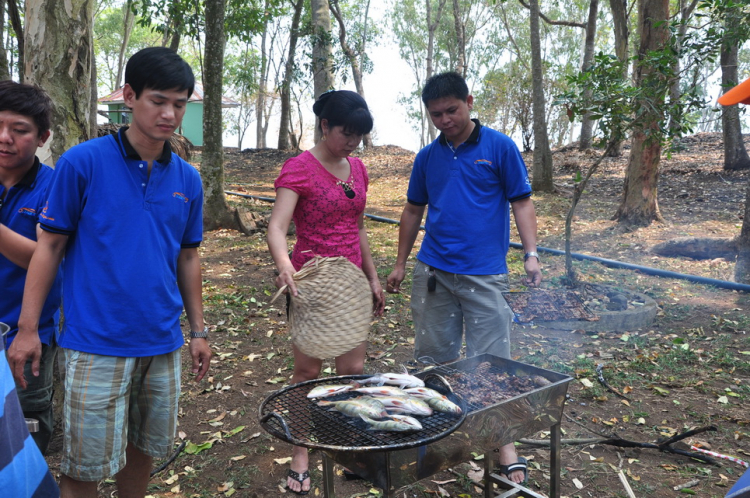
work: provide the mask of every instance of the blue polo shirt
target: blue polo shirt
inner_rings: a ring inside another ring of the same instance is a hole
[[[36,157],[34,164],[21,181],[9,189],[4,199],[5,188],[0,184],[0,222],[15,232],[31,240],[37,241],[36,231],[40,214],[45,204],[49,185],[54,174],[54,169],[40,163]],[[18,266],[0,254],[0,282],[2,282],[2,298],[0,298],[0,321],[10,326],[10,330],[6,337],[6,347],[10,346],[18,330],[17,326],[20,313],[27,270]],[[59,271],[43,308],[39,325],[39,336],[42,343],[49,344],[58,327],[59,311],[61,296],[61,272]]]
[[[530,197],[532,192],[526,167],[515,143],[507,136],[495,130],[481,126],[478,120],[473,120],[476,125],[470,137],[455,150],[446,140],[443,134],[416,155],[407,193],[408,203],[419,206],[428,206],[424,237],[417,258],[424,263],[447,272],[470,275],[486,275],[507,273],[506,257],[510,235],[510,216],[509,203]]]
[[[198,247],[202,239],[202,215],[203,193],[200,176],[196,169],[173,153],[166,142],[161,157],[154,162],[149,176],[146,161],[141,160],[122,129],[117,134],[91,140],[69,149],[58,161],[47,204],[41,215],[41,225],[44,230],[69,236],[64,263],[63,298],[64,323],[59,340],[60,346],[94,354],[127,357],[141,357],[170,353],[184,344],[180,321],[183,305],[177,282],[177,260],[181,249]]]

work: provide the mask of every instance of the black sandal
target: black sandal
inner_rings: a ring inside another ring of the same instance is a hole
[[[524,480],[518,484],[522,485],[526,485],[528,481],[528,470],[527,461],[524,457],[519,457],[517,462],[512,464],[506,465],[500,465],[498,468],[498,472],[503,475],[510,481],[510,474],[515,471],[523,471],[524,475]]]
[[[297,481],[302,485],[305,480],[309,479],[309,472],[305,471],[301,474],[295,471],[290,468],[287,473],[287,476]],[[287,485],[286,489],[295,494],[300,495],[306,495],[309,493],[309,489],[305,490],[300,489],[300,491],[296,491],[292,489]]]

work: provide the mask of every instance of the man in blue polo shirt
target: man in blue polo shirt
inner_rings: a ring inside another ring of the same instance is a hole
[[[0,80],[0,281],[2,285],[2,297],[0,301],[0,321],[11,327],[5,337],[5,348],[11,345],[16,336],[25,280],[29,263],[36,245],[39,216],[46,202],[48,188],[53,174],[52,168],[40,163],[36,155],[37,148],[42,146],[50,136],[50,119],[52,104],[46,93],[39,87]],[[61,276],[58,270],[42,310],[39,327],[39,337],[41,344],[41,358],[37,377],[33,375],[31,361],[24,364],[24,373],[28,381],[26,388],[17,390],[24,416],[39,420],[39,430],[31,435],[42,453],[46,453],[53,431],[53,368],[56,349],[55,336],[58,326],[61,285]]]
[[[510,234],[510,205],[525,252],[526,285],[538,286],[542,279],[536,247],[536,216],[531,197],[532,192],[525,165],[516,146],[510,138],[469,118],[473,99],[463,78],[454,71],[431,76],[423,89],[422,98],[433,123],[442,134],[416,155],[407,193],[407,202],[401,217],[397,260],[394,269],[387,279],[387,292],[397,293],[405,276],[406,263],[415,242],[425,209],[428,205],[425,233],[414,269],[411,302],[415,335],[415,356],[418,360],[441,363],[459,359],[465,329],[467,357],[487,353],[506,358],[510,357],[509,335],[513,315],[501,294],[509,288],[506,260]],[[526,479],[526,461],[517,457],[512,443],[500,448],[500,472],[517,484]]]
[[[110,136],[91,140],[71,148],[58,161],[47,204],[41,215],[42,234],[30,264],[17,338],[8,353],[13,374],[22,386],[25,382],[20,365],[30,357],[36,362],[39,355],[37,323],[42,303],[51,282],[50,274],[63,257],[63,308],[65,319],[58,342],[66,360],[63,453],[60,485],[63,498],[97,498],[97,482],[114,474],[120,497],[145,497],[154,458],[165,458],[173,448],[180,388],[180,351],[184,341],[179,319],[184,306],[190,329],[189,351],[196,380],[202,380],[208,369],[211,354],[203,318],[200,261],[197,249],[202,239],[202,185],[198,171],[171,152],[168,140],[180,124],[195,83],[190,66],[169,48],[151,47],[132,55],[126,67],[123,99],[133,113],[130,127]]]

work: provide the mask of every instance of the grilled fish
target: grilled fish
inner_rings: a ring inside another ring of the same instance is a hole
[[[363,384],[376,384],[379,386],[386,384],[399,386],[402,389],[413,387],[424,387],[424,382],[420,379],[414,376],[408,374],[406,368],[404,368],[402,373],[388,373],[378,374],[360,382]]]
[[[318,406],[329,407],[346,415],[353,417],[364,415],[374,419],[379,419],[389,416],[382,403],[373,403],[374,399],[365,401],[359,398],[354,399],[338,401],[327,401],[323,400],[318,402]]]
[[[412,415],[428,416],[433,414],[433,410],[425,401],[416,398],[400,396],[384,396],[376,398],[385,406],[385,408],[390,411],[394,411],[398,413],[404,413]]]
[[[432,408],[437,411],[445,413],[459,414],[463,413],[462,412],[461,408],[457,405],[444,396],[439,397],[435,397],[422,399]]]
[[[331,396],[352,390],[351,389],[356,386],[353,384],[349,384],[345,385],[326,385],[318,386],[314,388],[307,394],[307,398],[321,398]]]
[[[368,424],[370,429],[375,430],[389,431],[404,432],[422,430],[422,425],[417,420],[411,417],[403,416],[392,416],[386,419],[378,421],[374,420],[363,415],[359,416]]]
[[[354,388],[353,391],[372,396],[407,396],[407,392],[397,387],[383,385],[385,386],[374,386]]]
[[[444,395],[439,392],[429,388],[425,387],[414,387],[403,390],[409,395],[420,399],[435,398],[442,398],[447,399]]]

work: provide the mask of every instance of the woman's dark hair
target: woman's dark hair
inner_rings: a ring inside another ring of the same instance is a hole
[[[329,127],[342,126],[344,131],[361,135],[369,134],[373,127],[373,119],[366,102],[360,95],[355,92],[346,90],[331,90],[320,95],[313,106],[313,111],[320,120],[326,119]]]
[[[170,90],[175,89],[179,91],[188,90],[188,98],[192,95],[195,84],[195,79],[191,67],[173,50],[166,47],[150,47],[141,50],[131,56],[126,66],[125,75],[125,83],[130,85],[133,90],[137,100],[144,89],[161,90]]]
[[[429,101],[447,97],[455,97],[465,102],[469,94],[469,89],[464,79],[460,74],[451,71],[438,74],[429,78],[424,87],[422,93],[422,101],[426,107]]]
[[[33,119],[38,129],[39,137],[50,129],[52,105],[51,99],[43,89],[34,85],[22,84],[9,80],[0,81],[0,111],[10,111]]]

